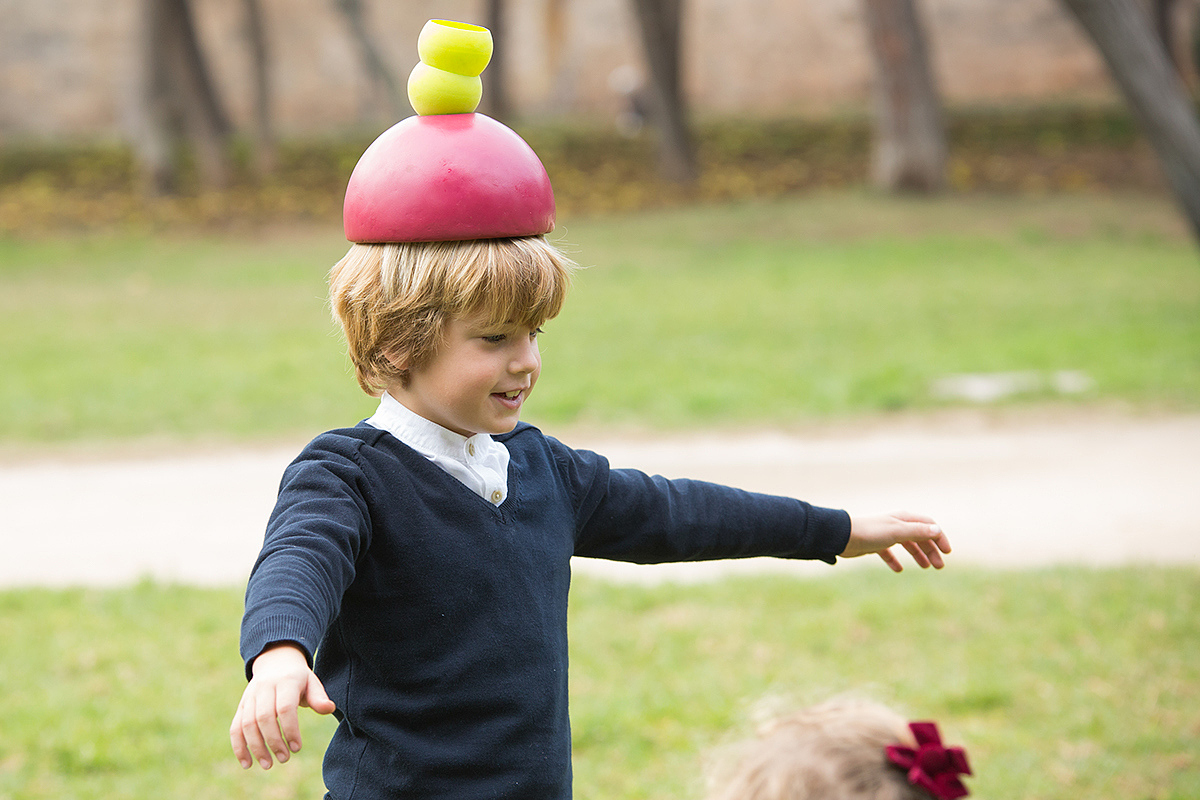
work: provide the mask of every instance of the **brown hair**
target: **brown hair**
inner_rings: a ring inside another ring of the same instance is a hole
[[[434,356],[449,319],[483,313],[491,324],[513,322],[535,328],[559,313],[576,265],[543,236],[503,239],[418,243],[354,244],[330,272],[330,301],[334,317],[341,325],[359,385],[369,395],[377,395],[394,381],[406,382],[410,369],[419,368]]]
[[[711,776],[708,800],[931,800],[927,791],[908,782],[904,772],[888,762],[885,749],[889,744],[914,744],[904,719],[886,707],[866,700],[836,699],[780,717],[761,727],[755,738],[730,748],[718,758],[717,767]]]

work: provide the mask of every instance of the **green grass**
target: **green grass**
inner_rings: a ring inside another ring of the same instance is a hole
[[[560,221],[559,233],[585,268],[562,316],[545,327],[543,377],[526,417],[544,424],[633,424],[681,428],[703,425],[787,424],[817,418],[937,407],[929,383],[950,372],[1083,370],[1096,381],[1083,397],[1027,396],[1019,402],[1113,401],[1141,408],[1196,409],[1200,400],[1200,263],[1172,206],[1145,196],[949,197],[925,201],[901,201],[842,191],[788,200]],[[225,237],[113,233],[53,239],[0,237],[0,441],[12,444],[154,437],[172,439],[260,439],[308,434],[365,416],[372,406],[357,390],[325,306],[324,273],[346,248],[339,231],[323,229]]]
[[[1168,208],[1083,198],[888,201],[841,193],[789,203],[718,207],[569,226],[566,233],[588,265],[563,320],[553,323],[544,349],[549,379],[536,410],[550,417],[602,422],[641,420],[664,426],[791,421],[806,417],[931,408],[939,403],[928,391],[934,378],[960,372],[1084,370],[1097,382],[1089,399],[1112,398],[1137,404],[1195,407],[1200,395],[1200,264],[1191,242],[1164,232]]]
[[[967,746],[977,773],[969,785],[979,797],[1052,800],[1153,798],[1182,800],[1200,795],[1195,708],[1200,704],[1200,573],[1192,569],[1125,568],[885,574],[881,565],[812,579],[760,577],[693,586],[623,587],[579,578],[572,599],[572,708],[577,796],[625,800],[686,800],[700,797],[699,769],[712,748],[746,731],[756,705],[772,697],[803,704],[843,692],[865,693],[910,715],[936,718],[947,740]],[[0,797],[27,800],[320,798],[320,754],[332,730],[326,720],[304,712],[305,752],[284,767],[243,774],[227,748],[227,723],[244,684],[236,651],[241,592],[143,585],[122,590],[0,591],[0,685],[4,686],[4,732],[0,739]]]
[[[0,427],[0,438],[37,441],[162,435],[242,437],[297,429],[314,419],[340,419],[358,392],[352,378],[345,380],[342,350],[325,312],[324,272],[345,248],[332,237],[303,236],[299,242],[110,236],[84,239],[0,243],[0,360],[5,376],[0,402],[10,419]]]

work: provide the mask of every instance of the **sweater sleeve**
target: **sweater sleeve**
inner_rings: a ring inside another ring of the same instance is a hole
[[[249,679],[253,660],[271,643],[293,641],[305,651],[311,666],[320,639],[338,612],[342,596],[354,578],[357,557],[369,544],[371,525],[363,490],[363,479],[352,440],[328,434],[313,441],[284,472],[277,502],[269,521],[262,549],[249,578],[239,645]]]
[[[565,467],[580,513],[576,547],[576,555],[640,563],[659,563],[767,556],[798,559],[818,559],[833,564],[849,542],[850,518],[845,511],[816,506],[794,498],[757,493],[703,481],[672,480],[631,469],[609,469],[606,459],[588,451],[575,451],[557,443],[560,468]]]

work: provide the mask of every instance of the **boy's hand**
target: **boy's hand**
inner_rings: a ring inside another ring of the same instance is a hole
[[[291,753],[300,751],[302,745],[298,717],[298,707],[305,706],[320,714],[331,714],[335,709],[321,682],[309,667],[304,652],[291,643],[281,643],[265,649],[252,663],[252,678],[244,692],[230,727],[230,737],[234,754],[244,769],[250,769],[255,758],[264,770],[273,765],[272,754],[281,763],[287,762]]]
[[[926,516],[904,512],[898,512],[891,514],[858,517],[851,515],[851,533],[849,541],[841,557],[850,558],[876,552],[893,571],[900,572],[904,568],[890,548],[899,543],[911,554],[917,565],[923,568],[933,567],[939,569],[945,566],[941,555],[951,553],[949,540],[934,520]]]

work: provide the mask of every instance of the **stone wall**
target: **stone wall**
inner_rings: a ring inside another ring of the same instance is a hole
[[[863,108],[869,96],[870,66],[857,0],[686,0],[684,75],[691,109],[698,115],[787,115]],[[125,137],[138,127],[141,0],[0,0],[0,139]],[[927,26],[938,82],[949,104],[984,105],[1107,99],[1114,96],[1103,65],[1071,18],[1052,0],[927,0],[918,4]],[[509,0],[510,37],[497,44],[497,57],[504,58],[518,112],[528,117],[576,116],[613,119],[626,102],[622,88],[636,82],[642,69],[629,0]],[[375,129],[412,111],[391,105],[385,92],[366,78],[359,52],[332,0],[262,0],[268,24],[278,128],[287,135],[321,135],[361,127]],[[230,111],[237,122],[250,117],[250,64],[240,0],[194,0],[203,43]],[[415,45],[420,26],[431,16],[482,22],[483,0],[365,0],[373,36],[401,87],[417,59]]]

